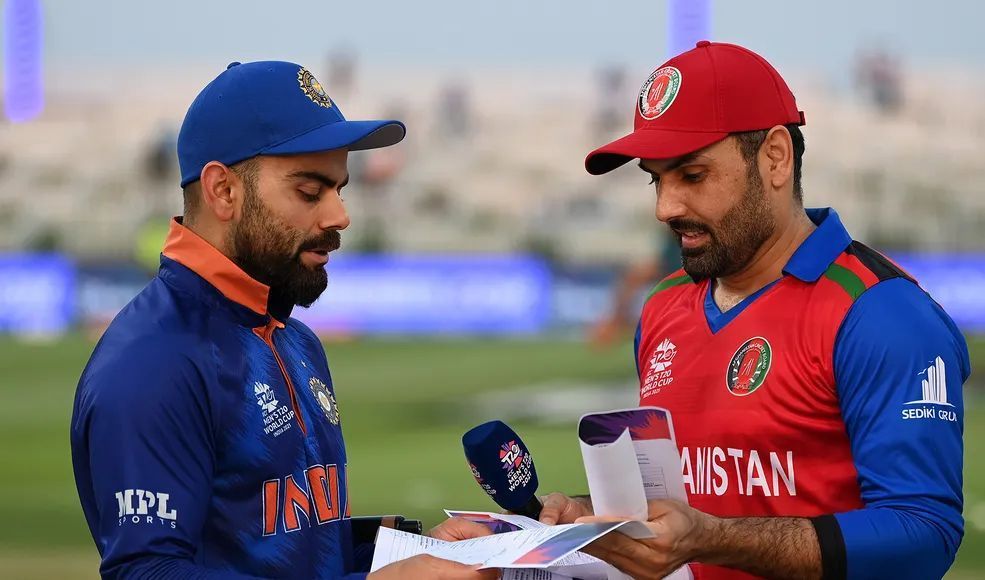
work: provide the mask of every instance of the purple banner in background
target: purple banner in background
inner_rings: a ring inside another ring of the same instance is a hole
[[[68,259],[58,255],[36,254],[0,254],[0,333],[9,333],[21,335],[45,335],[62,333],[68,330],[76,315],[76,276],[74,264]]]
[[[552,279],[548,264],[533,257],[482,255],[427,256],[402,256],[346,256],[332,259],[328,266],[329,285],[324,297],[308,309],[296,308],[293,315],[317,331],[363,334],[526,334],[544,331],[549,321]]]
[[[905,270],[919,282],[921,286],[937,301],[952,318],[961,330],[968,333],[985,333],[985,254],[918,254],[892,255],[893,259]]]

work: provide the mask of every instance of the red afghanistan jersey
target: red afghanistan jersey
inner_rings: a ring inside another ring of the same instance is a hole
[[[671,412],[682,461],[682,472],[690,505],[706,513],[726,517],[757,516],[788,516],[813,517],[863,508],[856,470],[838,400],[833,365],[833,351],[839,328],[856,297],[883,278],[902,275],[881,256],[845,236],[846,242],[818,263],[809,238],[788,265],[784,276],[723,314],[712,300],[710,280],[695,282],[681,269],[658,284],[644,306],[636,355],[640,378],[640,404],[666,408]],[[719,567],[690,564],[698,580],[752,578],[747,574]]]

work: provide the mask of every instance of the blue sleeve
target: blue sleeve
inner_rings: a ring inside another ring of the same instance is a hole
[[[642,378],[641,376],[639,362],[639,351],[641,339],[642,323],[641,319],[637,326],[634,337],[634,363],[638,377],[638,378]]]
[[[843,322],[835,345],[834,366],[837,389],[865,508],[835,515],[843,542],[845,568],[848,578],[941,578],[952,564],[963,535],[962,505],[963,419],[962,385],[971,372],[966,342],[948,315],[918,286],[900,277],[879,283],[858,298]]]
[[[230,572],[204,568],[195,562],[210,498],[214,459],[212,425],[205,387],[207,380],[189,356],[150,344],[131,343],[121,353],[98,353],[81,379],[72,426],[73,463],[85,514],[102,559],[100,571],[104,578],[237,578]]]

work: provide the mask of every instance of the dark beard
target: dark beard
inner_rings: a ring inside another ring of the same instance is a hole
[[[245,272],[258,281],[269,286],[272,299],[278,302],[308,307],[323,293],[327,286],[327,273],[324,267],[307,268],[301,260],[301,252],[316,248],[338,249],[342,243],[339,231],[329,230],[319,237],[306,239],[303,234],[285,224],[270,212],[260,199],[252,184],[247,183],[242,219],[230,233],[235,263]]]
[[[723,216],[717,230],[703,223],[685,219],[673,219],[667,223],[674,231],[691,230],[709,234],[709,242],[703,247],[692,249],[682,249],[682,261],[684,270],[695,281],[732,275],[744,269],[758,250],[775,231],[775,221],[771,213],[764,188],[755,163],[750,163],[747,175],[746,189],[741,200]],[[678,233],[677,238],[680,245],[681,237]]]

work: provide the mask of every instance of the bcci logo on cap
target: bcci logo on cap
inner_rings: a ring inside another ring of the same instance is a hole
[[[665,113],[673,103],[680,89],[682,78],[680,71],[676,67],[667,66],[659,69],[652,73],[648,79],[643,83],[639,96],[639,112],[644,119],[653,120]]]
[[[298,79],[302,92],[311,100],[320,106],[327,108],[332,108],[332,103],[330,98],[327,94],[323,87],[310,71],[302,67],[298,72]]]
[[[765,338],[756,337],[748,340],[740,346],[730,361],[726,378],[727,387],[732,394],[738,396],[744,396],[749,395],[762,386],[771,367],[772,359],[772,353],[770,344]]]
[[[509,491],[513,491],[517,488],[528,484],[532,477],[532,458],[517,444],[515,440],[502,444],[499,454],[501,464],[503,468],[507,473],[507,481]]]

